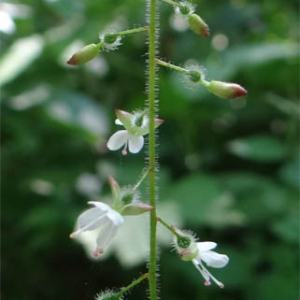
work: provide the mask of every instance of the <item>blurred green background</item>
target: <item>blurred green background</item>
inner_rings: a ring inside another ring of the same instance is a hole
[[[201,239],[219,243],[217,252],[229,254],[231,261],[225,269],[210,271],[226,285],[223,291],[216,286],[203,287],[203,279],[191,263],[181,261],[171,249],[169,235],[163,229],[160,235],[160,295],[163,300],[207,299],[238,300],[299,300],[299,144],[299,98],[298,0],[222,0],[198,1],[197,11],[209,25],[211,35],[208,39],[197,36],[174,16],[172,7],[162,2],[160,6],[160,57],[175,64],[198,63],[205,67],[207,78],[239,83],[248,89],[248,97],[229,101],[216,98],[201,87],[193,90],[186,87],[180,74],[161,68],[159,84],[160,115],[165,121],[159,132],[160,179],[159,184],[160,202],[159,215],[164,215],[172,224],[193,230]],[[143,106],[146,98],[144,77],[147,47],[144,33],[126,37],[118,51],[101,54],[86,66],[77,68],[66,66],[68,58],[85,44],[98,41],[98,33],[108,28],[124,29],[145,25],[145,0],[13,0],[0,3],[0,27],[2,38],[0,69],[2,128],[2,297],[7,300],[90,299],[102,289],[125,286],[146,270],[148,227],[144,218],[130,219],[113,243],[110,254],[103,261],[92,261],[82,246],[69,238],[77,216],[87,207],[87,200],[100,199],[109,194],[107,176],[112,173],[121,184],[133,184],[141,173],[144,163],[144,152],[123,157],[120,152],[109,152],[105,145],[110,135],[117,130],[113,108],[131,110]],[[133,290],[127,299],[147,299],[145,283]]]

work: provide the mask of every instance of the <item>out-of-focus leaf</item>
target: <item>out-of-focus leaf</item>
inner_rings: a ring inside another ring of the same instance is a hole
[[[44,42],[43,38],[39,35],[32,35],[32,36],[18,40],[7,50],[5,55],[2,58],[0,62],[0,86],[4,85],[12,80],[20,74],[27,68],[28,68],[33,61],[40,56],[44,46]]]
[[[241,209],[246,214],[248,222],[255,222],[259,220],[263,220],[275,214],[284,213],[288,207],[287,204],[293,205],[294,203],[286,188],[283,187],[274,183],[267,178],[249,173],[238,173],[224,174],[219,178],[226,188],[232,192],[237,200],[236,203],[239,209]]]
[[[244,69],[251,68],[258,66],[260,67],[273,61],[279,59],[286,59],[299,56],[298,48],[298,44],[294,43],[288,43],[284,44],[265,44],[251,45],[243,46],[235,48],[231,48],[225,52],[220,61],[216,64],[215,62],[206,64],[206,66],[209,71],[209,77],[216,79],[225,79],[227,80],[233,76],[242,68]]]
[[[296,188],[299,188],[300,182],[299,174],[300,172],[300,161],[299,157],[293,161],[288,163],[282,167],[279,173],[279,176],[287,183],[292,186]]]
[[[85,95],[64,90],[60,90],[52,94],[49,102],[46,108],[46,112],[51,119],[69,128],[76,129],[90,142],[98,142],[100,138],[107,134],[108,128],[106,115],[100,105],[93,102],[92,99]]]
[[[183,179],[178,182],[172,184],[168,199],[176,202],[180,206],[182,215],[186,221],[194,225],[205,224],[209,224],[215,226],[219,226],[220,224],[239,223],[243,221],[243,217],[237,213],[228,211],[228,208],[231,204],[231,200],[227,198],[222,194],[222,190],[217,181],[212,177],[200,174],[192,175]],[[226,208],[223,216],[219,213],[222,209]],[[228,218],[229,216],[234,217],[236,220]]]
[[[295,210],[283,219],[276,220],[272,226],[273,231],[284,240],[288,242],[290,242],[298,244],[299,242],[299,213]],[[299,212],[299,208],[298,206],[298,210]]]
[[[269,136],[263,135],[258,136],[253,136],[245,138],[239,139],[233,141],[228,144],[228,150],[232,153],[242,158],[248,159],[256,161],[267,162],[272,162],[277,161],[283,158],[284,154],[284,150],[285,150],[283,145],[279,140]]]
[[[254,290],[254,298],[256,299],[259,294],[261,297],[261,299],[271,300],[298,299],[299,293],[299,270],[298,265],[299,265],[297,257],[300,255],[295,251],[291,250],[291,247],[287,247],[283,244],[270,248],[268,254],[268,259],[271,259],[272,271],[262,273],[260,277],[256,282],[257,287]]]

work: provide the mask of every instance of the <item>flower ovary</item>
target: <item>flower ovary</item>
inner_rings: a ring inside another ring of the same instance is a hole
[[[117,35],[115,34],[108,34],[110,35],[105,35],[104,38],[105,43],[109,44],[113,44],[117,39]]]
[[[199,82],[201,80],[201,76],[200,72],[193,70],[187,72],[189,73],[187,74],[190,80],[195,83]]]
[[[181,248],[185,249],[189,247],[192,241],[191,240],[189,237],[185,236],[186,237],[181,237],[177,239],[177,245]]]

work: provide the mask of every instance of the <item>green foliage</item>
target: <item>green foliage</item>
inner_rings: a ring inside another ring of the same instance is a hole
[[[299,107],[297,103],[299,92],[299,55],[295,41],[298,37],[297,2],[277,0],[261,1],[232,1],[218,0],[213,3],[209,1],[194,1],[201,9],[201,16],[210,27],[211,36],[205,39],[195,36],[192,31],[180,32],[169,7],[161,4],[161,57],[183,66],[188,56],[205,67],[207,79],[236,82],[247,88],[249,94],[246,99],[226,100],[218,99],[200,86],[193,90],[184,87],[181,74],[163,69],[160,73],[160,116],[167,121],[160,127],[159,148],[161,170],[159,182],[161,213],[170,216],[171,224],[185,228],[192,227],[202,241],[211,240],[219,242],[219,252],[228,254],[231,259],[227,269],[216,271],[216,275],[225,285],[225,290],[202,286],[202,278],[189,263],[180,261],[165,243],[161,255],[161,298],[177,300],[236,299],[289,300],[298,298],[299,234]],[[113,254],[107,261],[91,262],[80,247],[68,238],[74,226],[75,217],[87,206],[87,200],[102,200],[109,194],[108,175],[112,175],[123,185],[135,183],[142,167],[140,156],[123,158],[120,153],[109,153],[104,143],[115,129],[113,107],[127,111],[142,106],[145,99],[143,75],[144,71],[145,36],[141,33],[124,38],[118,52],[102,53],[85,67],[71,68],[66,63],[72,54],[86,44],[98,42],[98,34],[108,26],[124,30],[132,24],[145,25],[143,13],[145,1],[130,0],[122,1],[84,1],[74,0],[42,1],[22,0],[29,14],[14,17],[17,30],[11,35],[3,34],[0,67],[2,126],[2,242],[3,298],[8,300],[57,299],[91,299],[100,289],[121,286],[131,278],[145,271],[141,264],[147,254],[147,246],[136,242],[146,240],[147,223],[131,223],[116,240]],[[144,299],[143,288],[136,287],[129,299]],[[141,201],[148,202],[143,189],[140,196]],[[140,249],[145,253],[141,258],[135,255]],[[129,266],[124,270],[120,264]]]

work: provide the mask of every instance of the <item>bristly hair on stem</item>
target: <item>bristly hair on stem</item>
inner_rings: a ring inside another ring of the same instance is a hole
[[[157,70],[156,62],[157,40],[157,0],[148,0],[149,26],[148,70],[148,100],[149,122],[149,151],[148,155],[149,165],[149,204],[155,208],[156,208],[156,198],[157,198],[156,191],[156,138],[155,121],[156,113],[156,68]],[[150,212],[150,248],[149,271],[149,294],[150,300],[157,300],[157,275],[156,273],[157,269],[156,265],[157,261],[157,244],[156,240],[157,222],[156,209]]]

